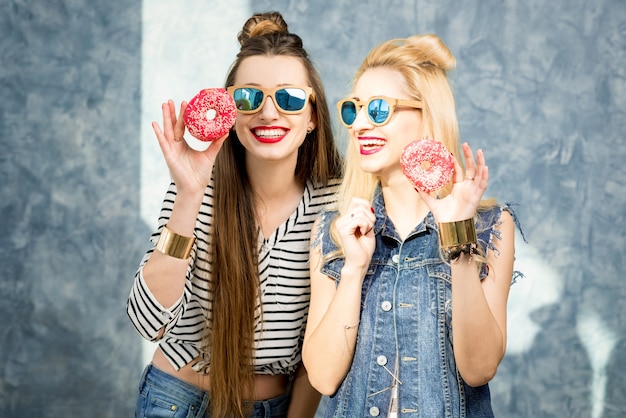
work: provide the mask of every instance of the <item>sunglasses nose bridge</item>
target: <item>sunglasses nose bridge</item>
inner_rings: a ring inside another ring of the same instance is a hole
[[[265,93],[261,104],[258,110],[262,116],[276,118],[278,114],[280,109],[276,102],[274,95],[270,93]]]
[[[371,120],[368,114],[368,109],[369,103],[357,102],[359,103],[355,103],[355,112],[354,119],[350,127],[354,129],[364,129],[361,127],[365,126],[365,128],[371,127],[373,125]]]

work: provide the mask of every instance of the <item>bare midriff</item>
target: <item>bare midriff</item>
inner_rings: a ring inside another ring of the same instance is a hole
[[[157,368],[183,381],[208,392],[210,389],[210,380],[208,374],[200,373],[196,372],[192,367],[193,362],[184,366],[179,370],[175,369],[160,349],[156,348],[152,361],[152,364]],[[254,378],[254,389],[253,400],[264,400],[273,398],[284,394],[287,390],[288,376],[284,374],[274,375],[264,375],[256,374]]]

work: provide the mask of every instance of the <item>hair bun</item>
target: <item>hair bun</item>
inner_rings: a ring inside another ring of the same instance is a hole
[[[287,24],[279,12],[273,11],[275,12],[270,12],[255,14],[246,21],[237,37],[240,44],[242,47],[250,38],[276,33],[289,33]]]
[[[424,64],[429,63],[446,71],[450,71],[454,69],[456,65],[456,59],[450,50],[439,37],[433,34],[425,34],[421,35],[413,35],[406,39],[406,44],[414,49],[416,55],[415,59],[419,62]]]

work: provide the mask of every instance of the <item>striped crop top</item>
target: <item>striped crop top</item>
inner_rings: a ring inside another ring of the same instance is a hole
[[[259,233],[259,271],[261,298],[263,313],[255,325],[255,374],[291,374],[301,361],[301,347],[310,299],[309,255],[310,231],[322,208],[334,202],[339,180],[332,180],[326,188],[307,182],[300,204],[286,221],[276,229],[267,240]],[[192,260],[187,271],[187,281],[181,298],[170,308],[163,307],[151,293],[142,275],[143,267],[153,252],[162,227],[168,222],[176,194],[175,184],[170,185],[163,202],[157,230],[151,237],[153,246],[144,256],[136,273],[127,304],[127,313],[139,333],[148,340],[156,341],[161,329],[166,330],[158,345],[177,371],[201,356],[200,348],[205,322],[211,316],[211,290],[209,285],[211,278],[210,248],[213,211],[213,191],[212,182],[206,190],[196,223],[195,231],[196,239],[191,255]],[[207,353],[202,353],[202,359],[193,365],[195,371],[203,371],[209,366],[210,360]]]

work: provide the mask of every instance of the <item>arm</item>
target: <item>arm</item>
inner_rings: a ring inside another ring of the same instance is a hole
[[[492,379],[504,355],[506,344],[506,307],[512,274],[514,251],[514,222],[509,212],[502,212],[500,219],[502,223],[496,227],[501,233],[501,240],[494,243],[497,248],[486,255],[490,273],[484,280],[480,280],[476,263],[464,255],[451,263],[452,275],[452,322],[455,360],[459,371],[464,380],[471,386],[478,386],[486,383]],[[455,180],[451,193],[442,199],[437,199],[421,191],[420,196],[427,203],[438,222],[451,222],[468,219],[474,216],[481,199],[488,186],[489,172],[482,149],[476,152],[476,162],[469,144],[464,143],[462,147],[466,166],[465,177],[459,163],[455,162]]]
[[[493,241],[496,249],[487,253],[487,262],[489,266],[489,275],[481,281],[474,261],[470,261],[468,256],[464,255],[452,263],[452,321],[455,359],[461,376],[470,386],[477,386],[487,383],[495,376],[497,368],[505,353],[506,345],[506,309],[513,268],[514,250],[514,223],[510,213],[503,211],[500,219],[502,223],[497,226],[502,239]]]
[[[309,372],[309,379],[314,387],[323,394],[332,395],[339,386],[349,369],[353,357],[355,346],[360,313],[360,303],[361,285],[364,274],[344,268],[342,272],[342,279],[336,288],[334,280],[316,270],[311,272],[311,300],[303,348],[303,361]],[[318,248],[314,248],[311,253],[311,266],[319,266],[321,258]]]
[[[311,269],[311,300],[303,348],[303,361],[309,373],[309,379],[314,387],[323,394],[332,395],[342,382],[350,367],[354,353],[360,314],[362,282],[368,267],[375,245],[375,237],[372,229],[375,219],[368,202],[359,199],[353,201],[347,215],[343,216],[336,221],[337,229],[341,238],[345,260],[344,266],[341,271],[341,279],[338,285],[330,278],[319,271],[322,261],[320,246],[314,247],[311,251],[310,263]],[[319,224],[312,229],[315,236]]]
[[[209,182],[215,159],[227,135],[214,141],[206,151],[197,151],[189,147],[183,139],[185,129],[184,120],[182,116],[187,106],[186,102],[181,103],[180,113],[177,117],[173,101],[162,104],[163,124],[163,131],[155,121],[152,126],[158,141],[177,191],[174,203],[166,226],[176,234],[188,237],[193,236],[197,216],[201,205],[205,190]],[[153,295],[163,306],[168,307],[180,299],[185,285],[185,281],[189,260],[176,259],[155,250],[143,268],[143,277]]]
[[[321,397],[320,393],[315,390],[311,385],[308,378],[306,369],[302,363],[296,371],[292,385],[291,398],[287,418],[313,418],[318,408]]]
[[[176,188],[176,193],[170,190],[165,200],[173,198],[174,202],[165,204],[161,216],[160,228],[165,225],[176,234],[192,238],[205,190],[209,182],[215,158],[227,136],[214,141],[208,149],[202,152],[194,150],[182,139],[185,131],[184,121],[182,117],[177,117],[173,101],[162,104],[163,131],[155,121],[152,126]],[[189,268],[191,261],[168,256],[153,248],[145,256],[136,275],[135,282],[127,303],[127,311],[134,325],[145,338],[154,341],[161,338],[168,324],[174,321],[181,305]],[[187,104],[183,102],[180,109],[180,115],[184,113]]]

